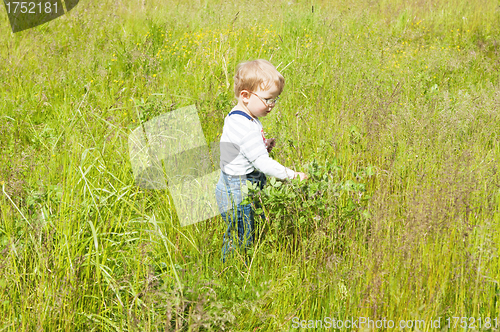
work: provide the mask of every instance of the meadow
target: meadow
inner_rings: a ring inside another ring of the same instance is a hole
[[[455,330],[459,328],[498,331],[500,288],[499,234],[500,224],[499,132],[500,124],[500,13],[498,2],[481,0],[351,1],[302,0],[245,2],[153,0],[81,1],[70,13],[41,26],[12,35],[5,11],[0,14],[0,138],[0,331],[294,331],[302,323],[311,330],[327,330],[327,318],[345,321],[362,317],[396,322],[396,327],[360,326],[354,330],[398,330],[399,321],[423,320],[426,324],[406,330]],[[131,130],[163,113],[193,104],[197,107],[207,142],[218,141],[225,117],[235,102],[231,80],[238,62],[259,58],[271,60],[287,81],[279,105],[262,121],[267,135],[278,140],[271,157],[292,169],[308,172],[312,176],[307,182],[270,180],[265,190],[255,195],[265,212],[248,268],[239,257],[223,265],[220,260],[224,223],[220,216],[181,228],[169,190],[141,189],[136,185],[130,164],[127,140]],[[440,319],[440,329],[428,323]]]

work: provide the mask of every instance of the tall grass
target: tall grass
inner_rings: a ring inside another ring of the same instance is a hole
[[[55,21],[12,36],[6,14],[2,14],[0,148],[0,217],[0,331],[96,330],[266,331],[293,330],[294,316],[301,320],[359,317],[394,320],[429,319],[460,317],[498,318],[499,177],[497,173],[499,153],[499,11],[492,1],[388,1],[368,2],[290,1],[235,4],[209,0],[186,2],[167,1],[85,2]],[[220,217],[181,228],[168,190],[142,190],[135,185],[128,157],[127,137],[132,129],[162,113],[191,104],[197,105],[207,142],[218,141],[225,116],[234,103],[231,77],[239,61],[263,57],[273,62],[287,79],[281,103],[263,122],[269,137],[278,138],[272,157],[290,167],[313,174],[308,183],[272,183],[254,199],[262,201],[267,218],[261,225],[249,268],[238,257],[223,266],[220,260],[224,224]]]

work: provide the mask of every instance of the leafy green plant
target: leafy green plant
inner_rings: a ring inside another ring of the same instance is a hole
[[[248,193],[245,203],[260,207],[256,209],[255,214],[265,212],[271,231],[270,240],[275,241],[291,236],[302,239],[306,239],[318,230],[327,230],[331,232],[341,232],[347,228],[357,227],[359,222],[368,223],[367,204],[370,196],[367,194],[365,181],[367,177],[373,176],[373,168],[369,166],[357,172],[350,172],[346,175],[335,159],[321,165],[315,160],[306,165],[306,170],[310,177],[307,181],[301,181],[297,179],[281,182],[272,176],[262,191],[254,185],[249,184]],[[344,179],[349,173],[354,179]]]

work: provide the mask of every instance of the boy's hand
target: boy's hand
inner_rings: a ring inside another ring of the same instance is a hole
[[[306,180],[310,177],[308,175],[302,172],[295,172],[295,176],[294,179],[298,177],[300,178],[300,181]]]
[[[276,139],[274,138],[269,138],[271,139],[266,139],[266,142],[265,143],[268,153],[270,153],[276,144]]]

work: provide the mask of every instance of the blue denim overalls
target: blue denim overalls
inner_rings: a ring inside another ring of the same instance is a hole
[[[227,255],[232,253],[234,249],[239,248],[248,249],[253,244],[255,231],[254,216],[255,212],[254,209],[260,206],[252,207],[253,203],[247,204],[241,204],[243,197],[241,188],[246,185],[246,180],[257,184],[261,190],[266,182],[266,177],[264,173],[255,170],[247,175],[237,176],[228,175],[221,170],[221,176],[216,186],[216,198],[220,213],[226,224],[227,228],[223,238],[222,257],[224,263]],[[265,215],[263,212],[260,216],[265,221]]]

